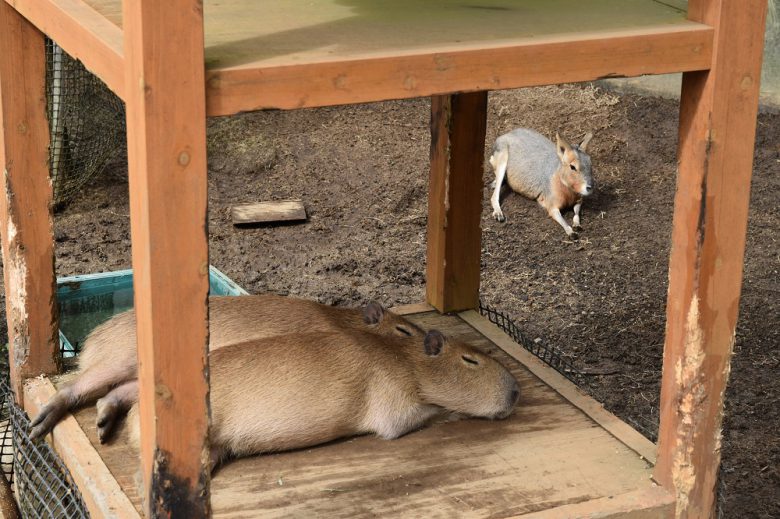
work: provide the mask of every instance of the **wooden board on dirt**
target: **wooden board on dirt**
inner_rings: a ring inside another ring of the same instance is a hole
[[[304,205],[301,200],[286,200],[284,201],[270,201],[238,205],[231,208],[231,214],[234,225],[242,225],[263,223],[297,221],[306,220],[306,213]]]

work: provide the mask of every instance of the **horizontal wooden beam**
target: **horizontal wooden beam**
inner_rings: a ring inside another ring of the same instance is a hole
[[[124,100],[124,62],[122,30],[81,0],[5,0],[42,32],[55,42],[71,56],[81,61],[85,67],[101,79],[118,96]]]
[[[578,33],[546,38],[526,38],[496,46],[482,47],[478,44],[425,50],[415,54],[381,55],[365,58],[270,66],[252,64],[231,68],[206,70],[207,111],[209,115],[223,115],[261,109],[291,109],[418,97],[451,93],[514,88],[571,82],[579,82],[611,77],[634,76],[710,69],[714,29],[705,25],[691,22],[669,26],[657,26],[625,31]]]
[[[546,510],[538,511],[516,517],[516,519],[528,518],[541,519],[567,519],[575,517],[582,518],[617,519],[670,519],[674,517],[674,496],[659,486],[652,487],[614,496],[603,497],[582,502],[565,505]]]

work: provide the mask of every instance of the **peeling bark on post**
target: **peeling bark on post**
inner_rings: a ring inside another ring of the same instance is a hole
[[[43,35],[5,2],[0,2],[0,170],[2,186],[0,197],[0,233],[2,237],[11,380],[12,387],[21,403],[23,378],[58,372],[59,364],[59,344],[53,246],[52,188],[48,167],[49,130],[46,116],[45,79],[45,48]]]
[[[142,464],[149,517],[209,517],[209,496],[207,320],[208,270],[206,135],[203,20],[202,3],[197,0],[137,0],[123,2],[124,37],[127,74],[125,80],[126,90],[132,245],[139,362],[139,388]]]
[[[487,91],[474,93],[434,96],[431,102],[431,143],[427,262],[427,301],[441,312],[452,312],[476,308],[479,304],[481,241],[482,182],[487,106]]]
[[[730,366],[739,303],[753,155],[766,7],[766,0],[690,0],[688,18],[715,26],[714,62],[710,71],[684,74],[680,114],[679,174],[674,214],[661,403],[661,419],[656,479],[676,495],[676,517],[712,517],[720,458],[723,403]]]

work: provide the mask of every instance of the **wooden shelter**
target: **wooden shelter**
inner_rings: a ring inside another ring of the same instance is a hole
[[[219,516],[390,513],[492,516],[706,517],[712,514],[720,451],[720,428],[740,293],[766,6],[766,0],[689,0],[686,13],[672,7],[678,0],[495,0],[449,1],[289,0],[0,0],[0,157],[3,167],[0,216],[13,387],[32,413],[53,388],[45,379],[25,385],[25,379],[58,373],[59,362],[45,91],[44,34],[81,61],[125,101],[127,110],[132,246],[139,342],[143,473],[151,516]],[[242,460],[211,478],[207,470],[208,397],[207,342],[208,234],[206,227],[206,117],[262,109],[290,109],[432,96],[427,283],[427,304],[411,318],[445,327],[502,356],[506,353],[529,396],[516,417],[491,429],[478,422],[446,423],[380,446],[371,437],[302,452]],[[678,185],[673,223],[659,442],[657,448],[518,348],[475,313],[479,291],[481,184],[488,90],[670,72],[684,72],[681,102]],[[70,468],[95,516],[131,514],[140,505],[122,471],[128,455],[96,448],[87,416],[63,421],[51,438]]]

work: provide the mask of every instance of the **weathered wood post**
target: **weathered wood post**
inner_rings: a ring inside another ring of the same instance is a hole
[[[9,345],[11,383],[20,404],[23,398],[22,385],[24,379],[42,374],[52,374],[58,372],[59,344],[53,247],[52,190],[48,166],[49,129],[46,116],[45,47],[43,34],[5,2],[0,2],[0,147],[2,194],[0,198],[0,233],[2,237],[3,264]]]
[[[482,181],[487,109],[487,91],[473,93],[433,96],[431,102],[431,136],[427,263],[427,301],[442,313],[471,309],[479,306],[481,242]]]
[[[740,295],[762,55],[766,0],[690,0],[688,18],[714,26],[715,40],[712,68],[708,71],[685,73],[683,83],[680,113],[679,172],[674,214],[661,403],[661,418],[656,479],[677,495],[677,517],[709,517],[713,515],[720,454],[723,402],[730,366]]]
[[[200,0],[136,0],[123,2],[131,224],[135,304],[137,316],[140,392],[141,450],[147,509],[150,517],[205,517],[210,514],[209,494],[207,337],[208,252],[203,11]]]

